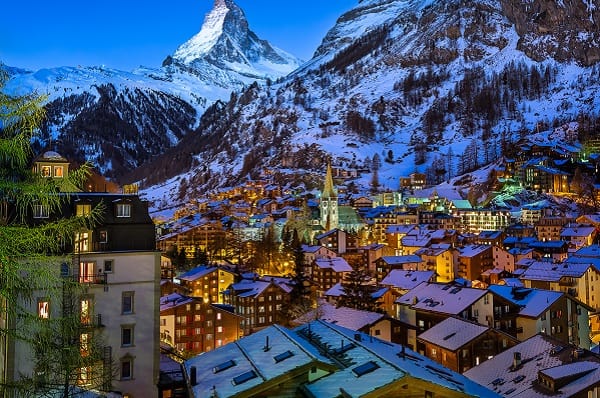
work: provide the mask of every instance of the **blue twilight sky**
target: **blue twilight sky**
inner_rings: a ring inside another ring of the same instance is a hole
[[[136,0],[70,1],[20,1],[10,0],[3,5],[0,26],[0,62],[12,66],[36,70],[43,67],[104,65],[115,69],[130,70],[140,65],[158,68],[166,56],[173,53],[178,46],[199,32],[206,13],[212,8],[213,0],[174,0],[168,1],[148,0],[143,2]],[[343,12],[358,4],[358,0],[309,0],[297,1],[237,0],[236,2],[245,12],[251,29],[260,37],[269,41],[274,45],[305,60],[309,59],[323,37]]]

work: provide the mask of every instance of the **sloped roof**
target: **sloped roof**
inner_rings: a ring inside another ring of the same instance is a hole
[[[424,282],[397,299],[395,303],[411,306],[413,309],[429,311],[455,315],[460,313],[479,300],[488,292],[485,290],[466,287],[454,284],[430,283]]]
[[[476,338],[480,336],[490,329],[489,327],[452,317],[449,317],[419,335],[418,339],[431,343],[454,352],[459,349]]]
[[[581,350],[583,357],[572,362],[574,346],[566,346],[563,342],[543,334],[538,334],[498,354],[494,357],[466,371],[464,375],[480,384],[488,386],[505,397],[526,397],[530,398],[545,397],[572,397],[585,391],[600,381],[600,362],[597,356],[587,351]],[[538,371],[553,378],[559,378],[574,376],[575,379],[560,387],[559,391],[554,392],[538,387]],[[521,357],[521,365],[513,367],[515,353],[519,353]]]
[[[380,283],[382,285],[390,286],[404,290],[410,290],[422,283],[430,281],[434,275],[434,271],[418,271],[398,269],[392,269]]]
[[[519,315],[536,318],[538,317],[564,295],[565,293],[541,289],[523,288],[516,288],[504,285],[489,285],[488,290],[519,306],[520,308]]]

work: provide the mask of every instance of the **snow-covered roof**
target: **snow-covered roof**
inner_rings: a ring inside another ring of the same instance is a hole
[[[434,275],[434,271],[418,271],[398,269],[392,269],[387,275],[379,284],[390,286],[404,290],[410,290],[422,283],[430,281]]]
[[[503,285],[490,285],[487,289],[491,292],[498,295],[520,307],[519,315],[528,317],[537,318],[565,294],[560,292],[541,289],[525,288],[519,288]]]
[[[477,338],[490,329],[489,327],[453,317],[449,317],[419,335],[418,339],[428,342],[451,351],[455,351]]]
[[[318,319],[344,327],[353,330],[357,331],[367,326],[372,325],[386,317],[386,314],[361,310],[345,307],[337,307],[331,304],[324,302],[315,309],[295,320],[294,323],[299,324],[303,324]]]
[[[590,245],[582,247],[572,254],[572,257],[600,257],[600,245],[594,244],[595,245]]]
[[[397,299],[395,303],[412,306],[410,307],[414,309],[437,312],[453,315],[459,314],[482,298],[488,292],[485,290],[460,286],[452,283],[445,284],[439,283],[430,283],[424,282]]]
[[[489,250],[493,249],[491,245],[479,244],[470,244],[462,247],[458,247],[457,249],[458,251],[458,255],[462,257],[473,257],[478,255],[488,250]]]
[[[173,293],[160,297],[160,310],[161,312],[166,310],[193,302],[195,299],[191,297],[182,295],[178,293]]]
[[[466,371],[464,375],[480,384],[488,386],[505,397],[525,397],[529,398],[546,397],[569,397],[586,395],[585,391],[597,384],[600,379],[600,361],[597,356],[581,349],[577,359],[572,355],[576,347],[572,346],[567,346],[562,342],[543,334],[538,334],[498,354],[494,357]],[[564,383],[556,392],[540,387],[538,383],[538,374],[542,374],[555,380],[562,379]],[[519,366],[514,366],[515,353],[519,353],[521,359]]]
[[[185,281],[194,281],[213,272],[219,268],[212,266],[207,266],[201,265],[190,270],[178,276],[177,279]]]
[[[381,259],[383,262],[389,265],[396,265],[412,263],[419,263],[423,262],[422,258],[416,255],[402,255],[400,256],[382,256]]]
[[[390,233],[407,234],[411,232],[417,228],[417,224],[399,224],[397,225],[388,225],[386,228],[386,233]]]
[[[576,226],[572,227],[565,227],[561,230],[560,235],[562,237],[586,237],[592,235],[595,231],[595,227],[589,226]]]
[[[352,271],[352,268],[344,258],[340,257],[335,257],[331,258],[320,258],[315,260],[315,265],[320,268],[329,268],[336,272],[348,272]]]
[[[347,352],[352,361],[351,365],[311,383],[305,385],[305,390],[316,397],[334,397],[342,395],[356,397],[368,395],[375,396],[379,388],[401,381],[406,378],[408,383],[411,378],[467,395],[483,397],[498,397],[492,391],[441,365],[411,350],[396,344],[391,343],[335,325],[323,322],[313,322],[310,329],[313,334],[318,337],[321,342],[328,344],[332,347],[342,347],[340,342],[345,340],[344,345],[351,344],[356,346]],[[294,330],[306,330],[308,326],[303,326]]]

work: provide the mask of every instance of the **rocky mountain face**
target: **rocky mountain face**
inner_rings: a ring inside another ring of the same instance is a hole
[[[578,23],[567,18],[571,11],[594,18],[596,10],[586,15],[588,2],[543,1],[511,2],[507,0],[364,0],[341,17],[324,38],[313,59],[277,83],[251,85],[242,92],[232,95],[228,102],[217,102],[204,113],[198,128],[156,161],[128,176],[131,181],[143,181],[148,196],[159,208],[179,196],[182,200],[210,189],[236,183],[265,169],[286,173],[322,172],[325,159],[332,155],[335,166],[355,168],[366,171],[363,183],[372,183],[376,173],[379,185],[396,188],[399,176],[418,171],[426,172],[430,182],[441,182],[498,158],[506,146],[524,134],[582,118],[597,118],[600,102],[598,80],[600,69],[595,62],[594,48],[597,33],[594,23]],[[569,21],[570,33],[565,33],[564,24],[550,29],[553,22]],[[542,10],[535,22],[534,9]]]
[[[103,174],[118,181],[129,171],[142,165],[176,144],[190,131],[198,125],[198,117],[215,101],[228,99],[231,93],[255,82],[278,78],[296,69],[300,61],[257,37],[250,29],[243,12],[232,0],[215,0],[214,6],[207,16],[199,33],[181,46],[158,68],[141,67],[131,73],[102,67],[66,67],[40,70],[33,72],[11,67],[4,67],[11,76],[5,87],[8,93],[21,94],[35,90],[48,96],[47,105],[48,117],[41,136],[34,144],[36,150],[41,151],[49,147],[78,162],[89,160],[96,164]]]
[[[592,65],[600,61],[600,48],[598,44],[600,40],[600,29],[597,25],[600,21],[600,9],[595,2],[583,0],[569,1],[545,0],[529,1],[501,0],[503,10],[508,19],[513,22],[516,30],[522,39],[518,47],[534,60],[541,61],[549,57],[563,62],[574,61],[584,65]]]

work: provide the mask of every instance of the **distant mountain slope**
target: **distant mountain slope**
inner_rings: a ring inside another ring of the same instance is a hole
[[[324,38],[313,59],[278,83],[252,85],[226,103],[217,102],[207,110],[195,132],[186,136],[179,145],[147,167],[135,171],[129,178],[144,182],[148,197],[160,204],[220,186],[237,183],[249,174],[255,175],[264,168],[287,171],[291,168],[321,171],[326,157],[333,154],[335,165],[368,169],[378,162],[378,180],[383,186],[397,188],[399,176],[415,171],[427,172],[432,180],[443,181],[498,157],[503,146],[527,132],[583,117],[597,118],[600,107],[599,85],[600,69],[596,63],[598,33],[592,20],[597,22],[600,12],[586,2],[483,0],[364,0],[342,16]],[[567,15],[587,16],[581,24]],[[374,176],[366,174],[360,182],[368,185]]]
[[[11,77],[5,88],[10,93],[21,94],[35,90],[48,96],[48,117],[41,139],[34,144],[38,151],[51,146],[55,150],[78,161],[92,160],[106,176],[119,180],[126,172],[145,163],[174,145],[198,124],[198,117],[215,101],[228,99],[234,90],[239,90],[257,80],[276,79],[294,70],[301,63],[298,59],[273,47],[250,31],[243,11],[230,0],[215,0],[214,6],[207,16],[199,33],[169,56],[162,67],[155,68],[141,67],[131,72],[127,72],[101,67],[66,67],[28,71],[7,67]]]

